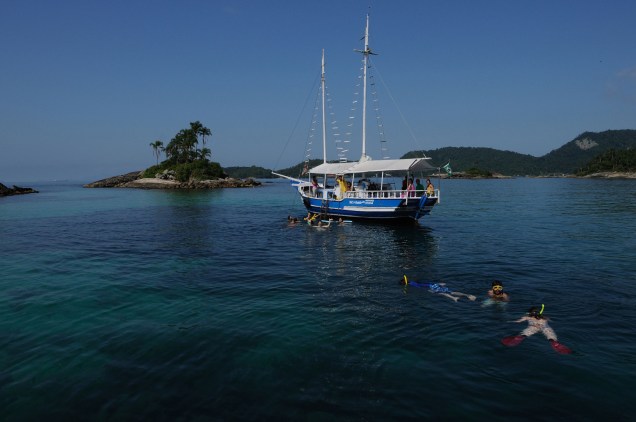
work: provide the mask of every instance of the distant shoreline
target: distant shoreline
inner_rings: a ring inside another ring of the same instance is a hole
[[[261,183],[251,178],[243,179],[237,179],[231,178],[207,180],[199,180],[184,182],[158,178],[141,178],[142,171],[138,171],[99,180],[82,186],[85,188],[129,188],[152,189],[206,189],[229,188],[237,188],[256,187],[261,185]]]
[[[482,175],[475,176],[458,173],[451,175],[453,176],[441,175],[442,179],[506,179],[527,177],[528,178],[570,178],[587,179],[591,178],[602,179],[636,179],[636,172],[600,172],[582,176],[578,176],[573,174],[553,175],[531,175],[525,176],[521,175],[515,176],[509,176],[498,174],[490,176],[480,176]],[[430,176],[436,178],[440,176],[436,174]]]

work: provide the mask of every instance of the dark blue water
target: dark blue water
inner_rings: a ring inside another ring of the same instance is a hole
[[[115,189],[84,189],[77,185],[52,184],[34,185],[42,193],[0,199],[0,412],[3,420],[404,420],[440,419],[449,420],[631,420],[636,411],[632,390],[636,387],[636,182],[616,180],[514,179],[474,181],[442,181],[442,203],[416,227],[389,227],[356,223],[324,229],[286,225],[287,214],[304,215],[302,205],[287,183],[267,183],[261,188],[182,192]],[[526,325],[509,322],[522,316],[530,306],[543,304],[560,341],[576,351],[571,355],[558,355],[540,333],[512,349],[501,345],[501,337],[518,333]],[[456,302],[414,287],[402,289],[397,282],[404,272],[414,281],[445,281],[452,289],[479,296],[475,303],[463,298]],[[486,292],[494,278],[502,280],[512,300],[507,306],[485,306]]]

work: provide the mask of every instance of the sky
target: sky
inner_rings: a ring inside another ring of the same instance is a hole
[[[636,3],[632,0],[411,0],[322,0],[212,0],[148,1],[126,0],[0,0],[0,183],[59,180],[91,181],[149,167],[156,162],[150,143],[159,139],[165,144],[196,119],[213,132],[207,146],[221,166],[260,166],[278,170],[304,161],[320,71],[321,51],[325,49],[327,90],[336,122],[349,122],[361,57],[353,49],[361,49],[366,13],[370,15],[370,48],[378,54],[371,59],[390,157],[397,158],[409,151],[447,147],[486,147],[542,156],[588,131],[636,129]],[[360,158],[359,136],[354,135],[349,159]],[[367,154],[379,159],[378,142],[368,139]],[[322,158],[322,147],[312,146],[312,158]],[[327,143],[328,159],[336,158],[335,148]],[[372,116],[366,132],[378,133]]]

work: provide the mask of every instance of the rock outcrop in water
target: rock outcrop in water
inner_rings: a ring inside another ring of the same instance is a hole
[[[13,185],[13,187],[9,188],[4,185],[0,182],[0,197],[7,196],[24,194],[33,193],[38,193],[38,191],[31,188],[24,188]]]
[[[112,187],[127,188],[158,189],[205,189],[228,188],[260,187],[261,183],[251,178],[245,179],[239,179],[229,178],[209,180],[193,180],[185,182],[161,178],[141,178],[142,171],[128,173],[122,175],[100,180],[83,186],[87,188],[108,188]]]

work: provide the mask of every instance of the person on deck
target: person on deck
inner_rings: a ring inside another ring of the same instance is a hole
[[[312,178],[311,187],[312,196],[315,197],[317,196],[317,192],[319,185],[316,177],[315,174]]]
[[[411,178],[408,179],[407,190],[407,196],[410,197],[415,197],[416,193],[415,192],[415,187],[413,183],[413,179]]]
[[[430,179],[427,179],[426,182],[427,183],[426,192],[427,196],[431,196],[434,195],[435,191],[434,185],[431,183]]]
[[[419,197],[423,195],[425,190],[424,186],[421,183],[419,178],[417,178],[415,179],[416,185],[415,187],[416,191],[416,196]]]
[[[347,190],[347,185],[344,180],[343,177],[344,176],[338,176],[337,180],[339,188],[339,194],[337,195],[337,199],[341,199],[344,197],[345,193]]]

